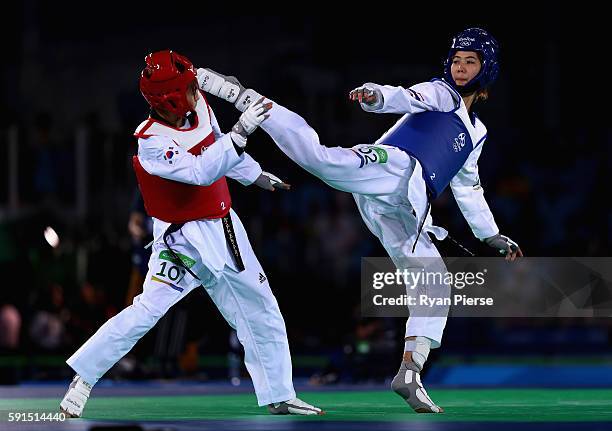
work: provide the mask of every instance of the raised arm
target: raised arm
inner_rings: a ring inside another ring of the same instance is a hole
[[[368,83],[349,92],[349,98],[360,103],[362,108],[367,112],[404,114],[428,111],[440,111],[447,112],[455,109],[458,99],[448,87],[438,81],[417,84],[409,88],[398,87]]]
[[[179,146],[178,143],[167,137],[161,136],[154,136],[139,139],[138,158],[143,168],[150,174],[168,179],[195,185],[209,185],[228,173],[233,168],[244,160],[244,151],[248,134],[252,133],[267,117],[272,104],[264,104],[263,99],[253,104],[241,115],[229,134],[221,135],[218,125],[213,126],[213,131],[218,139],[198,155],[194,155]]]
[[[225,175],[228,177],[240,182],[243,185],[248,186],[257,180],[262,173],[262,169],[259,163],[253,159],[250,155],[245,152],[239,162],[233,167],[228,170]],[[225,135],[221,131],[215,115],[212,109],[210,109],[210,113],[211,123],[216,140],[222,139]]]
[[[206,186],[211,184],[223,176],[243,159],[243,155],[238,154],[239,150],[233,142],[230,135],[226,135],[211,145],[200,155],[194,155],[182,148],[170,138],[162,136],[154,136],[139,139],[138,152],[138,157],[142,166],[149,174],[176,181],[190,184]]]
[[[242,159],[237,165],[227,171],[225,175],[241,183],[242,185],[247,186],[254,184],[266,190],[273,191],[277,188],[285,190],[289,190],[291,186],[272,174],[263,171],[259,163],[255,160],[248,153],[244,152]],[[221,139],[224,135],[221,131],[218,122],[214,113],[211,108],[210,112],[212,129],[216,139]]]

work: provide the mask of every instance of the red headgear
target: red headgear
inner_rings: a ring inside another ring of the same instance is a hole
[[[146,66],[141,73],[140,84],[140,90],[142,94],[152,108],[160,108],[182,117],[186,115],[190,110],[186,95],[189,86],[196,78],[196,72],[191,62],[185,57],[170,50],[165,50],[152,53],[145,57]]]

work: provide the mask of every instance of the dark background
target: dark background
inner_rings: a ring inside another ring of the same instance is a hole
[[[612,237],[612,211],[608,173],[612,170],[608,38],[604,27],[589,20],[519,19],[508,16],[492,19],[472,15],[414,14],[391,8],[336,16],[238,16],[207,9],[205,4],[157,9],[125,5],[82,11],[73,5],[30,1],[10,6],[5,17],[0,108],[0,159],[4,165],[0,190],[0,259],[3,330],[19,319],[17,344],[3,341],[3,358],[44,355],[65,359],[109,317],[125,306],[133,252],[141,248],[129,238],[127,223],[137,189],[130,162],[136,144],[131,132],[148,115],[148,107],[138,90],[138,78],[147,52],[171,48],[189,57],[195,65],[237,76],[245,86],[251,87],[302,115],[316,130],[325,146],[348,146],[375,141],[398,117],[367,114],[346,99],[349,91],[367,81],[406,87],[439,76],[452,36],[469,25],[489,29],[501,45],[501,74],[489,101],[474,108],[489,130],[479,167],[486,196],[501,231],[515,239],[529,256],[609,256]],[[384,250],[362,223],[351,196],[331,189],[287,159],[263,132],[250,136],[248,151],[267,170],[293,184],[293,191],[270,193],[230,181],[234,207],[242,218],[286,318],[293,355],[320,359],[298,361],[298,374],[308,375],[343,369],[342,378],[355,379],[383,376],[395,368],[402,346],[404,321],[361,319],[358,313],[360,256],[384,256]],[[450,319],[441,355],[499,354],[548,356],[571,350],[580,342],[582,353],[609,352],[608,320],[504,320]],[[197,291],[181,307],[189,317],[183,329],[184,346],[169,356],[184,358],[190,346],[201,356],[224,355],[228,350],[228,329],[203,291]],[[469,247],[489,254],[473,236],[448,191],[434,203],[433,219]],[[239,118],[237,110],[212,96],[209,100],[225,131]],[[153,330],[133,352],[137,363],[146,361],[162,342]],[[56,370],[22,367],[17,378],[41,378],[69,373],[64,366]],[[44,241],[43,230],[52,225],[62,242],[55,250]],[[10,166],[17,167],[18,198],[10,202]],[[9,134],[17,135],[18,162],[11,161]],[[446,255],[462,255],[454,246],[442,242],[439,247]],[[5,359],[3,367],[10,371],[24,364]],[[380,367],[361,368],[362,362],[371,362],[374,354]],[[78,151],[79,133],[85,143]],[[179,375],[190,368],[182,365]]]

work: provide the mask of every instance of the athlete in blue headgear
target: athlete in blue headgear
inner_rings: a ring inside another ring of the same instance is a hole
[[[360,145],[350,148],[321,146],[316,133],[300,116],[275,103],[269,112],[270,116],[261,126],[273,139],[279,148],[296,163],[334,188],[352,193],[365,223],[374,235],[378,237],[398,269],[446,273],[446,268],[432,240],[421,232],[431,233],[441,240],[448,236],[445,230],[432,224],[429,204],[449,185],[462,212],[476,237],[497,250],[510,261],[523,254],[517,244],[506,236],[501,235],[485,199],[479,178],[477,163],[487,134],[485,126],[472,110],[475,101],[488,98],[488,88],[495,80],[499,72],[497,42],[484,30],[472,28],[462,32],[454,38],[444,69],[444,78],[418,84],[408,88],[365,84],[349,93],[350,100],[358,101],[367,112],[403,114],[402,118],[373,145]],[[404,357],[399,371],[391,386],[417,413],[439,413],[444,411],[430,399],[420,380],[420,373],[431,349],[440,346],[449,306],[432,305],[417,304],[408,306],[410,315],[406,325]],[[221,75],[208,69],[198,69],[198,80],[203,90],[232,102],[241,111],[262,96],[250,89],[244,89],[235,78]],[[434,300],[450,297],[450,286],[442,281],[417,285],[418,292]]]
[[[449,83],[462,95],[469,95],[478,92],[482,95],[490,85],[496,80],[499,73],[499,62],[498,58],[499,46],[496,40],[484,30],[477,28],[470,28],[459,33],[453,40],[451,47],[444,65],[444,79]],[[469,79],[461,73],[459,68],[455,68],[455,74],[452,70],[453,64],[458,66],[458,62],[461,57],[469,58],[470,55],[465,56],[457,55],[458,52],[471,54],[472,59],[466,63],[475,66],[472,70],[474,76]],[[475,53],[477,58],[472,58]]]

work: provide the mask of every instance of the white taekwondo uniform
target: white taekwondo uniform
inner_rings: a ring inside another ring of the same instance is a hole
[[[350,148],[324,146],[320,144],[318,135],[300,116],[275,103],[268,119],[261,126],[288,157],[332,187],[353,194],[363,220],[373,234],[377,236],[397,267],[418,270],[426,267],[430,271],[447,271],[438,251],[428,235],[420,235],[413,251],[419,225],[428,208],[427,186],[423,176],[423,168],[417,159],[399,147],[384,144],[389,135],[409,116],[427,111],[455,113],[471,138],[472,146],[465,162],[450,181],[452,192],[475,236],[481,239],[495,235],[499,231],[484,197],[478,174],[477,162],[486,136],[486,126],[474,115],[470,115],[460,95],[443,80],[434,80],[407,88],[366,84],[383,92],[384,104],[374,109],[362,103],[363,110],[379,113],[404,114],[397,124],[372,145],[360,145]],[[448,307],[422,307],[410,306],[410,316],[406,325],[406,336],[423,336],[432,339],[432,347],[439,347],[446,322]],[[431,298],[446,297],[451,293],[448,284],[417,286]],[[448,232],[432,224],[429,212],[424,222],[424,231],[434,234],[438,239],[444,239]]]
[[[168,240],[170,246],[183,262],[181,266],[164,243],[163,236],[170,223],[154,217],[154,243],[142,293],[136,297],[131,305],[105,323],[67,362],[85,381],[93,385],[175,304],[195,288],[202,285],[232,328],[236,329],[237,335],[245,350],[245,364],[251,376],[259,406],[295,399],[292,377],[291,359],[284,320],[264,272],[254,253],[244,228],[237,214],[230,208],[231,204],[224,176],[235,179],[246,185],[255,181],[262,172],[261,167],[247,154],[238,155],[229,134],[222,135],[213,113],[202,94],[198,99],[195,116],[189,116],[188,121],[182,128],[176,129],[149,118],[137,128],[138,144],[138,162],[144,170],[140,174],[170,180],[169,186],[210,186],[217,184],[220,191],[213,197],[219,200],[216,215],[185,222]],[[230,215],[239,251],[245,269],[240,271],[226,237],[222,217]],[[199,280],[190,275],[185,266],[198,276]],[[199,210],[187,205],[187,212]],[[143,184],[139,176],[141,191]],[[143,191],[147,207],[147,197]]]

